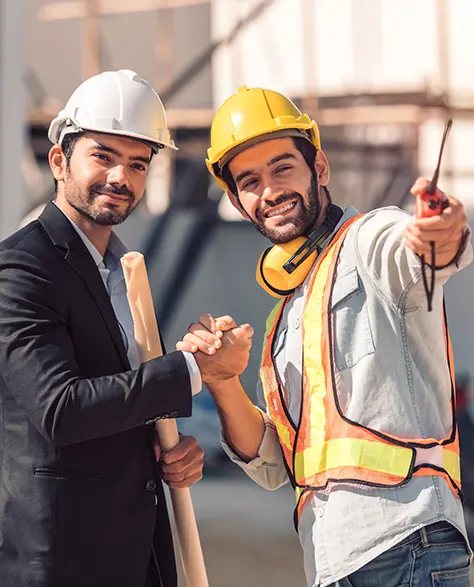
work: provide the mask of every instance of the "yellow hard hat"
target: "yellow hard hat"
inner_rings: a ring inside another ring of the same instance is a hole
[[[211,126],[211,145],[207,152],[208,156],[206,163],[211,174],[224,190],[228,187],[221,177],[221,169],[229,160],[244,148],[265,139],[265,135],[276,134],[267,138],[275,138],[279,136],[306,136],[319,150],[321,146],[318,125],[306,114],[302,114],[292,101],[276,91],[241,86],[236,93],[226,100],[216,113]]]

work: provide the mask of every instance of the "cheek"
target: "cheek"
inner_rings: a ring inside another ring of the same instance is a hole
[[[106,175],[102,169],[98,169],[96,165],[89,163],[87,163],[81,166],[76,166],[76,169],[74,171],[74,177],[76,181],[82,185],[89,187],[93,185],[102,185],[108,182],[106,180]]]
[[[259,206],[260,198],[253,194],[247,193],[239,194],[239,198],[242,212],[252,219],[256,219],[256,212]]]
[[[147,176],[141,176],[139,177],[132,177],[130,181],[130,189],[134,194],[137,201],[141,200],[143,196],[144,192],[146,186]]]

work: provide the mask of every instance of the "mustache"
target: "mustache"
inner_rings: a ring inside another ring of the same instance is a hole
[[[90,190],[91,193],[97,193],[99,192],[105,194],[123,196],[129,197],[128,198],[133,201],[135,198],[134,193],[131,191],[124,185],[119,188],[107,184],[101,185],[96,184],[91,187]]]
[[[290,201],[296,200],[301,202],[302,196],[296,192],[292,192],[279,195],[270,203],[265,203],[261,208],[256,211],[255,215],[258,220],[260,220],[265,217],[266,213],[275,207]]]

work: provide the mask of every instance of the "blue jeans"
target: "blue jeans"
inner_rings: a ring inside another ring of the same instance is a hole
[[[354,573],[336,583],[332,587],[470,587],[470,552],[465,540],[461,533],[451,525],[446,522],[437,522],[417,531],[391,549],[382,554]]]

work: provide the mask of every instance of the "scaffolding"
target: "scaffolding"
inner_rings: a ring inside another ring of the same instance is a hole
[[[435,91],[428,87],[397,91],[383,91],[321,95],[309,80],[304,95],[292,96],[301,109],[315,118],[322,129],[323,147],[328,155],[333,171],[331,185],[337,200],[343,204],[350,199],[363,211],[386,204],[405,205],[410,184],[423,166],[420,160],[420,137],[423,126],[433,120],[444,121],[448,116],[457,121],[474,121],[474,105],[461,103],[450,91],[450,73],[448,55],[448,10],[446,0],[434,0],[436,4],[436,28],[439,69],[439,88]],[[109,15],[126,16],[139,12],[159,12],[156,50],[153,59],[160,76],[155,83],[167,109],[169,125],[180,139],[177,159],[203,163],[208,144],[208,133],[214,112],[213,108],[174,108],[168,106],[174,95],[194,79],[222,47],[229,46],[254,22],[276,4],[275,0],[256,0],[246,15],[235,22],[226,36],[215,41],[209,40],[208,48],[198,54],[186,69],[174,75],[171,61],[172,32],[171,19],[172,9],[211,3],[204,0],[84,0],[73,2],[53,2],[42,7],[37,17],[43,23],[64,20],[79,19],[82,23],[83,79],[102,70],[101,39],[101,19]],[[29,110],[29,125],[33,147],[38,159],[42,161],[49,146],[45,131],[57,110],[56,105],[48,106],[48,100],[42,100]],[[311,42],[312,37],[311,22],[314,18],[316,3],[312,0],[300,0],[307,16],[301,38],[304,46],[305,68],[314,72],[316,61]],[[160,163],[164,168],[156,175],[166,179],[158,183],[159,189],[150,191],[151,211],[163,212],[163,193],[173,192],[171,181],[174,163],[161,156]],[[456,173],[451,163],[449,142],[443,169],[445,179],[454,177]],[[190,199],[189,205],[202,205],[203,199]],[[474,178],[474,170],[465,170],[464,178]],[[153,202],[152,192],[162,194]]]

